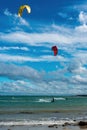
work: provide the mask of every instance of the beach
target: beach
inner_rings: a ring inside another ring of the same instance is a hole
[[[48,129],[55,130],[55,129],[62,130],[74,130],[87,129],[87,125],[81,124],[83,125],[79,125],[80,120],[81,121],[86,122],[87,120],[87,97],[70,96],[70,97],[59,96],[55,96],[54,98],[54,102],[51,102],[53,96],[0,96],[0,130],[50,130]]]
[[[16,126],[14,125],[10,126],[12,125],[8,126],[0,126],[0,130],[58,130],[56,129],[61,130],[87,130],[87,126],[82,127],[75,125],[76,126],[72,125],[63,126],[57,125],[53,124],[55,125],[36,125],[30,126],[26,125],[22,126]]]
[[[31,126],[33,127],[27,126],[9,126],[7,127],[0,127],[0,130],[51,130],[49,129],[54,130],[58,130],[56,129],[61,130],[82,130],[78,127],[60,127],[62,126],[50,128],[47,126]]]

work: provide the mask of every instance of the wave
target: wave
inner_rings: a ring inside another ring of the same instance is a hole
[[[58,97],[60,98],[53,98],[56,100],[66,100],[66,98]]]
[[[47,98],[47,99],[40,98],[42,99],[40,99],[37,101],[35,102],[51,102],[51,99]]]
[[[43,99],[45,98],[41,98],[36,101],[37,102],[51,102],[52,100],[52,98],[47,98]],[[57,100],[66,100],[66,98],[58,97],[59,98],[54,97],[55,102]]]
[[[50,120],[46,121],[48,120],[44,121],[39,121],[35,120],[27,121],[29,120],[24,120],[22,121],[2,121],[0,122],[0,126],[22,126],[27,125],[31,126],[36,125],[54,125],[54,124],[58,125],[62,125],[66,123],[67,122],[69,124],[75,124],[76,122],[72,120],[67,121],[65,120],[56,120],[58,121],[52,120]]]

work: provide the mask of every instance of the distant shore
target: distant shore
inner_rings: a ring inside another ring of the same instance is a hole
[[[77,95],[75,96],[87,97],[87,95]]]

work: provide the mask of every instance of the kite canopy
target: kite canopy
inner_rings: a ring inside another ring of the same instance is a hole
[[[21,16],[22,16],[23,11],[26,7],[28,13],[31,13],[31,9],[29,5],[24,5],[20,6],[18,13],[19,18]]]
[[[58,50],[57,46],[52,46],[52,49],[54,53],[54,57],[55,56],[58,54]]]

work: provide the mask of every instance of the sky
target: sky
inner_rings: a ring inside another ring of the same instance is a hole
[[[66,95],[87,94],[87,0],[30,0],[0,0],[0,58],[0,95]],[[18,17],[18,11],[20,6],[25,4],[31,6],[31,12],[32,13],[28,14],[25,8],[23,12],[22,17]],[[54,56],[52,49],[51,50],[52,46],[58,46],[58,52],[57,56]]]

